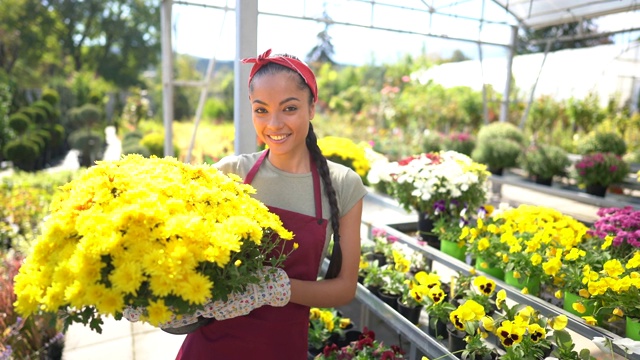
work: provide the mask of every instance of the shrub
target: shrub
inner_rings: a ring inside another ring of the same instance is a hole
[[[562,175],[565,173],[565,169],[571,165],[567,152],[563,149],[557,146],[544,144],[531,147],[521,154],[519,161],[524,170],[528,172],[529,174],[541,179],[550,179],[557,175]]]
[[[152,156],[153,155],[160,157],[164,157],[164,134],[155,132],[157,133],[151,133],[146,135],[141,139],[140,144],[147,148]]]
[[[5,158],[11,161],[15,167],[21,170],[28,171],[34,170],[36,160],[41,153],[40,146],[30,139],[23,138],[20,138],[9,141],[3,148],[3,154]]]
[[[32,123],[32,122],[28,115],[21,113],[17,113],[10,115],[8,125],[16,134],[20,135],[24,134]]]
[[[614,183],[620,182],[628,175],[630,170],[629,166],[620,156],[613,153],[594,153],[583,156],[581,160],[574,164],[574,177],[580,184],[589,185],[594,185],[598,184],[606,187]]]
[[[143,156],[144,157],[150,157],[151,153],[148,148],[144,146],[138,142],[134,143],[124,143],[123,141],[122,151],[122,155],[133,154],[138,154]]]
[[[43,92],[41,99],[46,102],[53,106],[57,105],[60,100],[60,96],[58,92],[56,90],[52,89],[45,89]]]
[[[476,145],[475,138],[471,134],[467,133],[461,133],[453,132],[444,138],[443,145],[443,150],[449,150],[464,154],[470,157]]]
[[[431,131],[427,130],[423,138],[422,144],[423,152],[427,153],[432,152],[438,152],[443,149],[443,135],[435,131]]]
[[[495,122],[484,126],[479,131],[477,137],[477,143],[471,157],[478,162],[486,164],[489,169],[494,171],[500,169],[516,166],[520,155],[523,150],[524,137],[522,131],[513,124],[505,122]]]
[[[596,132],[580,140],[576,146],[576,149],[579,154],[584,155],[594,153],[603,153],[610,152],[621,156],[625,154],[627,149],[626,143],[622,137],[616,133],[612,132]]]

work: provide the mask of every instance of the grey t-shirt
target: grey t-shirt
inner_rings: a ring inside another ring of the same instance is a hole
[[[255,198],[267,205],[315,217],[315,212],[312,177],[311,172],[303,174],[289,173],[276,168],[266,158],[251,184],[256,190]],[[343,165],[328,161],[332,183],[336,192],[340,218],[344,215],[361,199],[366,195],[367,191],[357,173],[351,169]],[[214,165],[225,173],[234,173],[244,179],[261,154],[261,152],[255,153],[227,156]],[[322,181],[320,181],[322,192],[322,205],[323,219],[330,219],[330,207]],[[325,253],[332,235],[331,222],[327,227],[327,237],[325,243]]]

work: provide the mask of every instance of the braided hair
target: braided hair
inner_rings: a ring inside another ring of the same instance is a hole
[[[342,256],[340,244],[339,223],[339,210],[336,192],[331,180],[330,173],[326,157],[322,153],[317,143],[317,137],[310,121],[308,134],[306,138],[306,144],[309,151],[316,164],[327,195],[330,207],[330,221],[333,232],[333,247],[329,267],[325,275],[326,279],[335,278],[340,273],[342,262]],[[268,63],[257,71],[254,78],[269,74],[273,74],[285,72],[297,75],[295,77],[298,87],[309,91],[309,105],[314,107],[313,96],[311,90],[307,85],[302,77],[293,70],[284,66],[274,63]],[[280,54],[282,56],[297,59],[294,55]],[[253,80],[249,86],[250,91],[253,91]]]

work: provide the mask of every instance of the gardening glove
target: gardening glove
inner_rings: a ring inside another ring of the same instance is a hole
[[[249,314],[253,310],[266,305],[277,307],[282,307],[289,303],[291,293],[290,288],[290,279],[283,269],[266,266],[256,275],[264,280],[258,284],[250,284],[243,293],[233,293],[229,295],[227,301],[218,300],[210,304],[205,305],[206,312],[201,313],[205,317],[213,317],[217,320],[223,320],[245,315]]]
[[[218,300],[206,303],[203,308],[190,315],[183,315],[179,318],[174,315],[170,321],[159,326],[167,332],[178,333],[179,328],[191,329],[193,327],[197,328],[207,321],[202,318],[214,318],[218,320],[228,319],[248,314],[253,310],[266,305],[277,307],[284,307],[290,300],[290,280],[285,271],[279,268],[266,266],[256,274],[262,281],[257,284],[249,284],[243,293],[233,293],[229,294],[227,301]],[[123,310],[123,317],[132,322],[139,321],[144,310],[141,306],[136,308],[128,306]]]

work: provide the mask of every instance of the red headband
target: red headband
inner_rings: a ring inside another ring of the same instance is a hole
[[[317,92],[317,85],[315,76],[312,70],[303,62],[294,58],[278,55],[271,56],[271,48],[256,58],[247,58],[240,60],[244,63],[254,63],[249,76],[249,84],[250,84],[255,74],[264,66],[269,63],[275,63],[296,71],[304,80],[308,86],[310,88],[314,98],[314,102],[317,102],[318,98]]]

